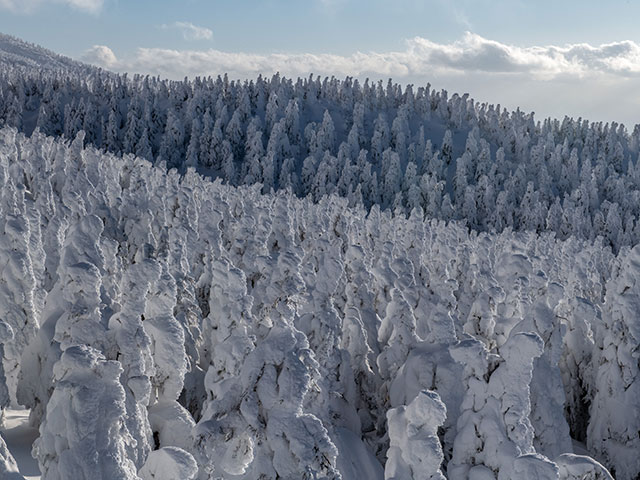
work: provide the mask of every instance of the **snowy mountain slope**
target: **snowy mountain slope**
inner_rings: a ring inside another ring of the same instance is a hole
[[[232,187],[203,179],[190,170],[183,177],[131,156],[118,157],[84,147],[82,134],[70,143],[36,133],[27,139],[11,128],[0,130],[0,205],[1,309],[17,303],[30,307],[5,318],[3,349],[21,353],[19,373],[12,370],[11,356],[3,358],[7,405],[11,397],[31,409],[31,419],[41,432],[33,450],[45,478],[103,479],[174,478],[358,478],[364,470],[381,479],[428,478],[561,479],[608,478],[605,468],[591,458],[573,455],[572,438],[582,442],[619,480],[636,478],[640,465],[629,453],[636,449],[638,365],[633,356],[638,319],[630,314],[636,295],[637,248],[614,254],[602,244],[533,233],[470,234],[462,224],[425,221],[419,209],[408,217],[379,210],[348,207],[346,199],[331,195],[315,203],[283,191],[263,196],[259,187]]]
[[[60,55],[34,44],[31,44],[12,36],[0,33],[0,63],[14,67],[24,67],[34,69],[49,71],[64,71],[85,72],[97,69]]]

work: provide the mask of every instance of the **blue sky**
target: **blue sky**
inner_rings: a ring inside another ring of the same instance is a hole
[[[135,71],[177,78],[229,71],[233,77],[246,78],[277,69],[289,76],[308,75],[311,71],[325,75],[392,78],[403,83],[430,84],[451,91],[468,92],[478,100],[536,111],[539,116],[582,116],[594,120],[619,120],[627,124],[640,123],[640,99],[636,99],[640,84],[640,2],[628,0],[597,1],[451,0],[193,0],[174,1],[126,0],[0,0],[0,30],[69,56],[120,71]]]

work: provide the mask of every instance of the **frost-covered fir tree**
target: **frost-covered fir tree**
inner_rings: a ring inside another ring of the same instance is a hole
[[[610,469],[615,478],[624,479],[635,479],[640,473],[640,462],[634,453],[640,440],[638,436],[638,418],[636,401],[640,385],[638,364],[635,353],[640,336],[636,314],[639,296],[635,278],[637,274],[640,256],[640,247],[635,247],[620,258],[617,268],[608,284],[602,321],[597,328],[595,334],[596,346],[594,364],[597,366],[590,420],[587,432],[587,445]]]
[[[1,266],[0,271],[0,317],[4,324],[3,347],[3,368],[6,379],[2,387],[9,392],[12,402],[16,404],[16,391],[22,353],[37,332],[37,321],[34,300],[35,281],[29,249],[30,237],[30,224],[24,213],[19,211],[15,196],[20,194],[8,184],[4,189],[4,194],[9,197],[3,207],[4,224],[0,229],[2,240],[0,247]]]
[[[108,361],[95,349],[82,345],[75,345],[65,349],[53,370],[55,386],[51,399],[47,404],[46,419],[40,426],[40,436],[34,446],[34,453],[39,462],[43,479],[59,480],[68,478],[87,479],[109,479],[138,480],[135,464],[126,456],[126,443],[134,441],[127,430],[124,420],[126,413],[124,392],[119,380],[122,369],[117,361]]]
[[[542,478],[552,480],[558,479],[558,467],[540,454],[536,454],[533,445],[534,431],[528,418],[530,412],[529,389],[533,368],[533,360],[543,352],[543,343],[538,335],[530,333],[515,333],[504,346],[501,357],[489,354],[483,344],[474,339],[464,340],[450,350],[453,358],[464,366],[464,379],[466,391],[461,408],[461,415],[458,420],[458,433],[454,445],[453,457],[448,467],[448,475],[450,479],[477,478],[507,479],[512,478]]]
[[[408,406],[389,410],[388,415],[390,445],[387,462],[385,466],[385,479],[392,480],[398,480],[406,478],[432,480],[444,480],[445,478],[440,470],[443,454],[437,432],[438,428],[444,423],[446,416],[446,408],[436,393],[422,390]]]

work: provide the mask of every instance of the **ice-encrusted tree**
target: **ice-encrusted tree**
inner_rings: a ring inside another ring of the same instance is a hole
[[[385,480],[392,480],[412,479],[421,480],[445,480],[440,468],[444,456],[438,435],[438,428],[443,425],[447,414],[445,406],[435,392],[427,391],[421,391],[408,405],[388,410],[387,414],[390,445],[385,466]]]
[[[394,253],[394,259],[391,266],[396,274],[395,288],[403,292],[403,296],[412,310],[416,325],[416,340],[411,344],[402,364],[387,385],[389,405],[394,408],[409,404],[424,390],[434,390],[446,404],[449,412],[439,430],[445,464],[450,458],[456,431],[455,418],[457,418],[460,399],[462,393],[460,383],[461,368],[454,362],[449,353],[449,347],[457,341],[452,317],[441,304],[439,296],[445,292],[433,292],[436,282],[423,263],[422,257],[425,253],[422,248],[416,248],[414,254],[415,264],[399,254],[399,248]],[[414,272],[416,263],[420,285],[416,284]],[[417,332],[423,332],[423,339]],[[408,252],[414,250],[408,247]]]
[[[174,309],[175,319],[181,326],[184,332],[184,347],[187,360],[187,369],[184,379],[184,385],[179,402],[187,408],[194,415],[199,415],[198,406],[201,398],[199,393],[203,384],[204,373],[201,367],[200,350],[202,343],[203,313],[198,304],[196,277],[197,272],[190,266],[198,261],[198,257],[201,253],[193,241],[189,241],[190,237],[196,232],[179,227],[169,230],[169,242],[171,246],[169,254],[169,267],[176,282],[176,305]],[[194,259],[190,262],[189,257]]]
[[[566,328],[563,351],[559,363],[559,368],[562,376],[566,399],[565,408],[565,415],[571,430],[571,437],[579,441],[585,442],[587,438],[587,430],[590,414],[590,406],[593,397],[595,384],[595,369],[592,362],[595,351],[595,343],[592,329],[602,321],[600,309],[587,299],[580,297],[575,297],[568,301],[564,301],[557,307],[557,315],[562,321]]]
[[[151,340],[151,353],[154,363],[154,373],[151,378],[152,389],[150,403],[177,400],[182,390],[187,367],[187,360],[185,350],[185,332],[174,316],[174,308],[176,304],[176,281],[168,271],[164,261],[158,265],[159,274],[149,291],[144,313],[144,328]]]
[[[391,302],[387,305],[386,314],[381,324],[378,334],[378,340],[382,347],[377,362],[380,374],[385,381],[390,381],[395,375],[406,359],[410,349],[418,340],[415,330],[416,326],[416,320],[410,306],[399,289],[393,288],[391,292]]]
[[[4,480],[25,480],[25,477],[20,474],[18,466],[15,459],[9,450],[3,437],[0,434],[0,474]]]
[[[39,462],[43,480],[60,480],[70,478],[81,480],[97,479],[112,480],[138,480],[136,465],[126,456],[126,443],[134,441],[125,425],[125,394],[119,379],[122,372],[120,364],[115,361],[108,361],[96,349],[83,345],[75,345],[67,347],[53,369],[55,388],[46,408],[46,417],[40,428],[40,436],[34,444],[34,453]]]
[[[565,327],[555,311],[564,293],[563,288],[557,283],[549,282],[542,271],[529,275],[529,286],[533,300],[522,321],[511,330],[510,335],[520,332],[536,332],[544,341],[544,352],[535,360],[530,389],[531,407],[530,419],[535,432],[534,445],[538,452],[550,458],[554,458],[560,454],[573,452],[568,423],[564,417],[566,402],[562,374],[558,368],[563,352]]]
[[[640,324],[637,319],[637,312],[640,305],[640,291],[637,285],[637,276],[640,269],[640,247],[636,246],[618,260],[618,266],[607,286],[602,322],[595,331],[595,339],[596,347],[593,364],[597,366],[590,419],[587,431],[587,445],[605,465],[609,466],[612,475],[621,480],[635,479],[640,473],[640,460],[636,453],[640,445],[640,415],[636,400],[640,394],[640,370],[638,364],[638,345],[640,341]]]
[[[0,244],[0,318],[10,328],[11,336],[3,339],[3,368],[6,379],[5,385],[12,399],[12,404],[16,402],[16,391],[22,353],[29,343],[36,335],[38,326],[33,303],[35,280],[31,264],[31,257],[28,249],[29,243],[29,223],[25,217],[17,212],[4,212],[4,223],[0,228],[0,234],[3,238]]]
[[[34,449],[45,478],[87,478],[98,473],[104,478],[136,478],[136,465],[128,455],[130,447],[139,441],[130,435],[125,422],[125,395],[120,382],[122,368],[119,362],[106,361],[103,352],[110,352],[110,340],[107,331],[107,319],[102,315],[101,290],[101,277],[104,272],[104,256],[99,246],[103,225],[99,217],[88,215],[70,228],[65,239],[58,276],[59,280],[48,296],[45,306],[45,322],[36,341],[32,342],[30,354],[22,364],[34,368],[29,372],[23,371],[21,388],[26,404],[45,415],[40,427],[41,439]],[[93,421],[101,412],[105,423]],[[96,452],[105,452],[106,458],[96,456]],[[87,409],[95,408],[95,413],[87,415]],[[93,419],[87,426],[87,418]]]
[[[42,417],[53,386],[53,366],[64,350],[70,346],[81,344],[92,346],[103,352],[108,349],[107,326],[108,319],[103,318],[101,311],[101,277],[104,270],[104,257],[100,247],[100,237],[103,230],[103,222],[96,215],[87,215],[67,230],[63,244],[57,282],[47,296],[42,316],[41,328],[22,356],[22,368],[17,390],[18,402],[32,409],[31,414],[34,420]]]
[[[378,340],[381,350],[376,360],[379,375],[381,380],[377,403],[377,415],[378,445],[376,445],[377,454],[381,455],[387,446],[386,435],[382,435],[386,428],[386,419],[384,413],[391,405],[391,398],[396,393],[392,389],[392,385],[406,361],[410,352],[417,344],[419,340],[415,332],[416,322],[412,309],[400,290],[394,287],[391,291],[391,300],[386,307],[386,313],[378,331]]]
[[[4,420],[4,409],[9,406],[11,401],[9,389],[7,385],[7,380],[3,365],[0,365],[0,421]],[[10,326],[5,321],[0,321],[0,353],[4,353],[5,347],[7,345],[13,340],[14,334]],[[2,441],[1,436],[0,441]]]
[[[363,431],[375,432],[375,422],[373,408],[380,384],[375,360],[378,354],[377,329],[380,320],[374,309],[373,302],[373,294],[370,287],[372,279],[364,249],[357,245],[350,245],[347,249],[344,260],[345,268],[345,298],[343,326],[341,336],[341,348],[349,352],[351,368],[358,394],[356,406]]]
[[[243,272],[236,268],[228,261],[223,259],[213,260],[209,267],[211,284],[209,317],[205,320],[205,327],[203,332],[204,344],[211,362],[205,377],[205,388],[207,395],[196,435],[197,447],[200,454],[207,459],[208,466],[200,467],[205,472],[232,475],[244,474],[253,460],[253,450],[254,440],[248,431],[248,427],[254,419],[247,419],[239,408],[246,392],[242,380],[243,367],[246,357],[255,347],[251,334],[253,328],[251,311],[252,297],[247,295],[245,278]]]
[[[306,287],[297,310],[298,316],[295,326],[305,334],[319,364],[318,390],[312,389],[306,399],[309,410],[322,420],[338,428],[345,428],[354,432],[361,432],[360,421],[356,409],[355,383],[348,353],[341,348],[340,341],[343,330],[343,317],[339,311],[338,300],[338,291],[344,289],[342,275],[344,268],[341,245],[338,240],[330,242],[323,238],[323,232],[327,230],[334,221],[330,215],[321,214],[316,217],[308,219],[303,247],[306,251],[302,260],[301,275]],[[341,396],[330,392],[344,392]]]
[[[122,275],[121,286],[121,297],[119,301],[119,310],[109,318],[109,335],[113,338],[112,357],[121,363],[123,371],[120,377],[125,396],[125,421],[127,429],[135,439],[135,443],[126,445],[128,457],[140,468],[153,448],[153,433],[148,419],[147,408],[151,401],[151,378],[155,372],[151,346],[151,340],[143,324],[148,293],[152,283],[160,274],[158,265],[150,256],[152,249],[148,246],[140,250],[135,263],[129,266]]]
[[[2,218],[0,224],[0,321],[5,322],[2,360],[5,379],[2,388],[8,390],[12,403],[16,405],[16,391],[22,353],[30,341],[35,337],[38,328],[36,307],[36,281],[32,260],[37,248],[38,239],[34,238],[32,226],[38,216],[33,214],[34,208],[26,196],[24,163],[18,163],[19,151],[14,148],[10,155],[0,159],[0,214]],[[9,134],[15,143],[15,131],[10,131]],[[42,295],[37,295],[39,301]]]
[[[104,256],[100,246],[100,239],[103,229],[103,221],[95,215],[88,215],[69,228],[65,239],[59,272],[61,286],[62,314],[55,321],[53,340],[58,342],[62,351],[72,345],[83,344],[96,347],[101,351],[106,351],[109,341],[107,337],[107,319],[102,316],[101,294],[102,276],[104,272]]]
[[[529,384],[532,377],[534,359],[543,353],[543,343],[538,335],[531,333],[515,333],[503,346],[500,357],[488,352],[483,344],[475,339],[465,339],[450,349],[452,357],[464,366],[464,381],[466,390],[458,423],[458,432],[454,444],[453,457],[448,466],[447,473],[450,479],[502,479],[520,478],[554,480],[558,478],[557,466],[543,456],[536,454],[533,445],[534,432],[530,421]]]

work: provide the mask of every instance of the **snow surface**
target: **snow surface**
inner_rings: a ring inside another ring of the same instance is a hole
[[[6,409],[4,412],[4,425],[0,432],[16,462],[19,470],[26,480],[39,480],[41,476],[37,461],[32,457],[31,452],[33,443],[38,436],[38,432],[37,428],[29,426],[29,410],[24,410]]]

